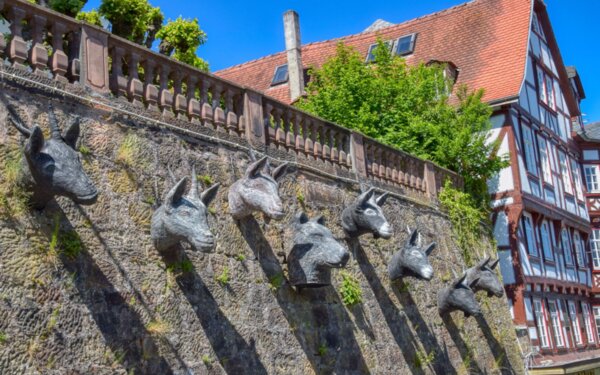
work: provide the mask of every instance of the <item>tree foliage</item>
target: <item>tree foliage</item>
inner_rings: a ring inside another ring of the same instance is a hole
[[[196,55],[197,48],[206,42],[207,38],[206,33],[202,31],[196,18],[191,20],[180,17],[175,20],[169,22],[159,30],[156,36],[161,40],[159,47],[160,53],[173,57],[178,60],[206,71],[208,70],[208,64]]]
[[[296,103],[302,109],[352,129],[357,130],[368,136],[422,158],[427,159],[456,172],[464,177],[466,190],[481,209],[487,205],[488,199],[486,181],[507,165],[506,160],[496,156],[496,143],[487,141],[492,109],[482,101],[483,91],[468,92],[466,87],[457,87],[451,97],[452,84],[443,74],[444,66],[419,64],[414,66],[407,65],[404,59],[390,54],[388,46],[381,41],[374,52],[375,59],[373,64],[365,64],[362,56],[353,49],[342,44],[338,45],[337,53],[319,69],[311,69],[311,79],[307,87],[307,96]]]
[[[100,15],[98,11],[96,10],[93,10],[89,11],[81,11],[77,14],[76,19],[79,20],[84,21],[96,26],[102,27],[102,20]]]
[[[87,0],[29,0],[29,2],[43,6],[72,17],[75,17],[81,10],[87,2]]]
[[[151,46],[154,41],[156,33],[161,26],[164,20],[164,16],[158,7],[152,7],[147,0],[103,0],[98,10],[101,16],[105,18],[111,23],[112,27],[111,31],[115,34],[142,45]]]

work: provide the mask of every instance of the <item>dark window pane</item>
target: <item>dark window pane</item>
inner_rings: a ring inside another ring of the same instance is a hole
[[[414,48],[414,34],[410,35],[399,38],[396,49],[396,54],[399,55],[404,55],[412,53]]]
[[[287,63],[286,65],[282,65],[276,68],[276,70],[271,85],[274,85],[286,82],[288,79],[288,68]]]

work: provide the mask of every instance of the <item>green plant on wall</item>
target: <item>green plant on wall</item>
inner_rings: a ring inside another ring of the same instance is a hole
[[[433,361],[435,357],[435,351],[433,350],[429,353],[424,352],[426,351],[417,351],[413,359],[413,366],[416,368],[422,368],[426,367],[433,362]]]
[[[228,267],[224,267],[221,273],[221,274],[216,277],[216,281],[220,283],[220,284],[224,286],[229,284],[230,279],[229,278],[229,271]]]
[[[452,224],[453,233],[460,248],[465,262],[468,266],[472,266],[474,261],[474,251],[480,245],[480,241],[482,234],[482,222],[486,219],[481,210],[477,206],[470,195],[452,187],[451,182],[447,180],[439,195],[439,200],[443,209],[448,215]]]
[[[342,282],[340,288],[340,295],[341,293],[343,303],[347,306],[352,306],[358,304],[362,302],[362,290],[359,283],[357,279],[348,272],[343,271],[339,273],[341,274]]]
[[[54,256],[61,254],[69,258],[74,259],[80,254],[83,249],[83,245],[79,234],[73,230],[66,231],[62,231],[60,227],[60,219],[57,214],[54,218],[54,225],[51,233],[49,247],[49,255]]]
[[[121,143],[118,150],[115,158],[115,162],[124,166],[131,168],[142,165],[140,160],[139,160],[142,148],[142,142],[140,138],[136,135],[132,133],[128,133],[125,137]]]
[[[31,194],[27,191],[22,182],[22,152],[16,146],[12,147],[4,145],[0,147],[0,217],[19,217],[25,213],[29,207],[29,201]]]

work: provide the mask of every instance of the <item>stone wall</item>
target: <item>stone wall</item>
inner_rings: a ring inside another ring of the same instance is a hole
[[[86,170],[102,193],[94,206],[79,206],[62,197],[42,211],[1,211],[0,226],[0,373],[87,374],[137,373],[142,374],[410,374],[523,373],[523,364],[505,298],[499,299],[478,295],[485,316],[465,319],[459,312],[444,320],[437,315],[436,292],[465,268],[452,236],[449,220],[434,206],[395,193],[383,208],[396,233],[390,240],[366,238],[348,245],[353,255],[345,270],[359,281],[363,302],[347,308],[340,299],[341,278],[339,270],[333,270],[334,286],[297,292],[287,283],[286,253],[290,250],[291,236],[288,222],[298,210],[324,215],[336,238],[344,241],[339,221],[342,208],[353,200],[359,188],[349,172],[314,161],[314,168],[296,167],[283,180],[280,190],[288,215],[281,221],[267,221],[261,216],[235,223],[227,213],[227,188],[242,175],[249,160],[245,141],[206,129],[194,137],[182,129],[187,122],[174,119],[153,122],[152,116],[123,102],[89,95],[83,88],[68,84],[55,91],[40,77],[35,82],[22,80],[10,68],[2,67],[0,88],[28,123],[38,122],[47,131],[47,103],[53,104],[61,124],[72,114],[82,118],[82,159]],[[222,184],[208,219],[219,243],[212,254],[199,253],[185,246],[163,253],[156,252],[150,240],[150,219],[162,196],[173,184],[166,169],[170,168],[178,179],[190,175],[193,163],[203,182]],[[431,283],[410,279],[405,283],[391,283],[387,276],[387,262],[408,237],[407,227],[420,229],[424,243],[438,241],[431,258],[436,273]],[[0,161],[2,185],[8,183],[8,165],[13,165],[23,139],[7,121],[5,105],[0,105]],[[283,150],[267,150],[279,159],[299,161]],[[493,252],[485,239],[479,253]],[[336,180],[327,174],[344,176]]]

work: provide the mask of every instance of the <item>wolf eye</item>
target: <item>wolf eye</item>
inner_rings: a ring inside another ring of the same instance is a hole
[[[376,214],[375,210],[368,208],[370,209],[365,210],[365,214],[371,216],[375,216],[377,213]]]

